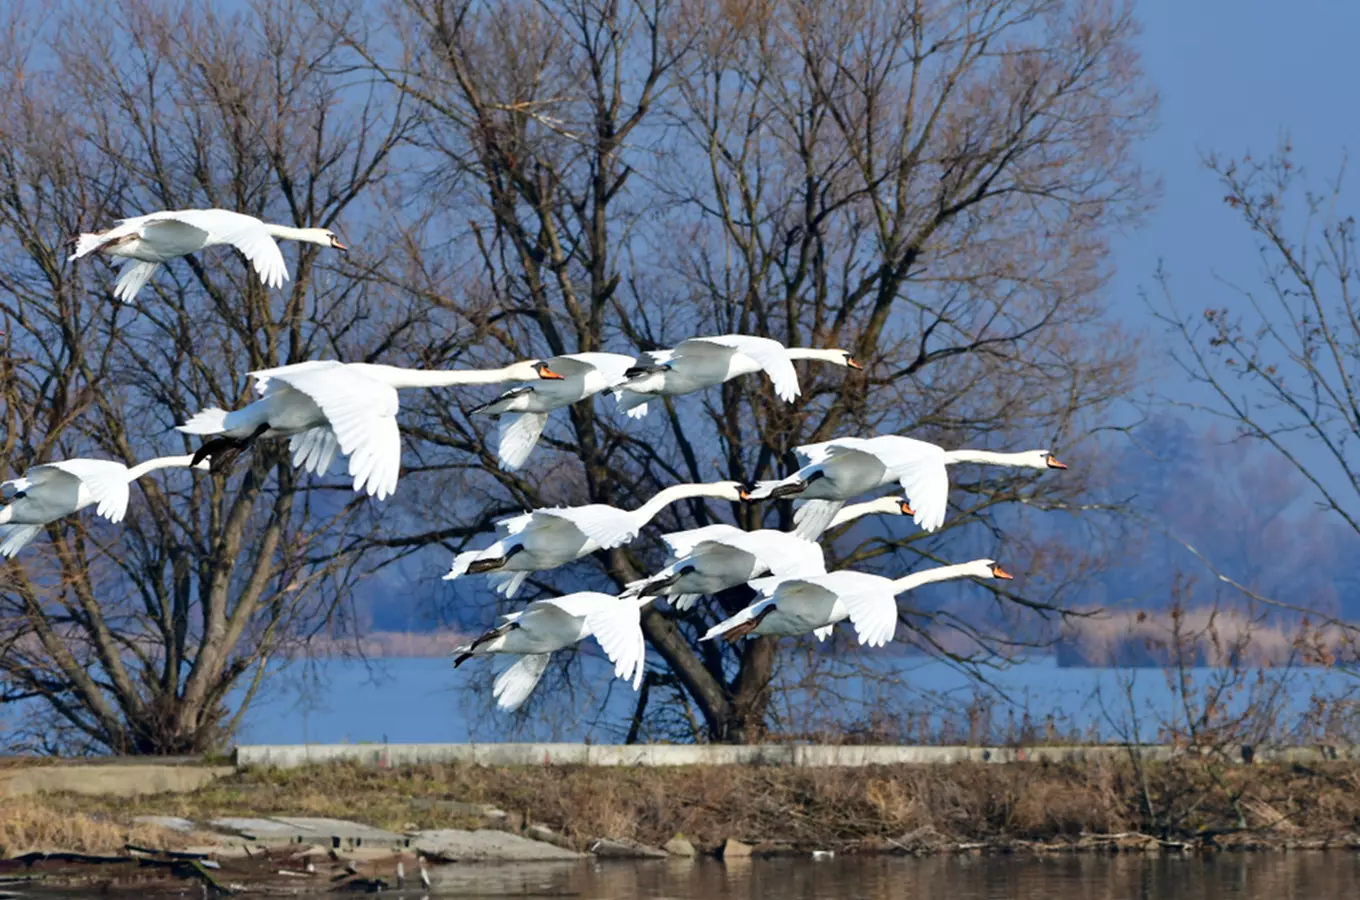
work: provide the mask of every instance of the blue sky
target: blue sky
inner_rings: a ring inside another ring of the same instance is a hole
[[[1345,150],[1360,151],[1360,120],[1353,46],[1360,31],[1360,3],[1337,0],[1304,0],[1288,4],[1263,0],[1141,0],[1135,8],[1145,30],[1141,42],[1146,71],[1161,95],[1158,127],[1141,150],[1145,166],[1163,179],[1162,198],[1143,227],[1116,244],[1115,302],[1133,324],[1149,322],[1138,296],[1139,285],[1152,287],[1152,275],[1161,259],[1173,279],[1178,298],[1191,309],[1229,302],[1225,291],[1213,281],[1213,273],[1245,280],[1256,264],[1250,236],[1222,199],[1224,193],[1201,160],[1210,151],[1234,157],[1249,151],[1260,158],[1275,148],[1282,136],[1290,136],[1299,162],[1319,181],[1332,178]]]

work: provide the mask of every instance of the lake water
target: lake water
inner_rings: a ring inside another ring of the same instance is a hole
[[[617,723],[630,713],[637,695],[593,659],[571,695],[553,695],[551,707],[561,707],[554,722],[526,724],[485,708],[486,681],[476,677],[485,660],[476,660],[455,671],[446,657],[371,660],[336,659],[285,668],[268,679],[268,689],[253,705],[238,736],[239,743],[452,742],[513,738],[618,742]],[[860,701],[902,717],[914,711],[957,716],[980,694],[992,698],[994,723],[1027,715],[1035,722],[1053,714],[1080,728],[1092,727],[1107,739],[1125,738],[1130,718],[1129,697],[1137,711],[1143,740],[1155,739],[1158,717],[1175,714],[1174,698],[1163,671],[1062,668],[1046,657],[987,673],[996,690],[982,687],[952,666],[925,658],[909,658],[896,669],[902,683],[885,696],[881,691]],[[1314,694],[1339,695],[1354,690],[1355,680],[1340,672],[1303,669],[1277,676],[1285,679],[1276,699],[1292,714],[1301,713]],[[855,684],[838,684],[836,702],[853,703]],[[1210,669],[1191,670],[1198,685],[1208,683],[1216,673]],[[604,718],[593,714],[601,705],[610,712]],[[1243,691],[1233,701],[1244,702],[1249,696]],[[600,724],[612,717],[615,728]],[[797,697],[789,705],[801,707]]]
[[[1271,853],[1181,857],[1079,855],[1030,858],[1011,856],[955,856],[930,858],[844,857],[823,861],[780,859],[723,862],[712,861],[602,862],[590,864],[444,867],[435,886],[439,894],[462,896],[513,896],[604,898],[754,898],[758,900],[814,900],[896,900],[900,898],[954,900],[1210,900],[1316,900],[1353,896],[1360,881],[1360,855],[1337,851],[1325,853]]]

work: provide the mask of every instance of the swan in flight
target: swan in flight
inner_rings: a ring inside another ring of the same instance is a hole
[[[625,373],[628,379],[614,389],[619,408],[632,418],[646,416],[650,396],[679,396],[712,387],[739,376],[764,371],[772,380],[776,395],[790,403],[802,392],[792,360],[816,360],[856,369],[864,369],[847,351],[840,349],[787,348],[774,339],[747,335],[730,334],[689,338],[672,349],[646,351]]]
[[[716,524],[662,536],[670,552],[669,565],[648,578],[630,582],[621,596],[666,596],[675,609],[682,611],[692,608],[700,596],[719,592],[767,575],[783,578],[826,572],[822,549],[818,544],[791,533],[772,529],[748,531],[726,524]],[[914,515],[906,500],[893,496],[844,507],[831,525],[839,525],[870,514]]]
[[[750,490],[751,500],[797,496],[805,500],[795,514],[795,533],[813,540],[821,536],[845,501],[896,481],[906,493],[915,512],[913,521],[925,531],[935,531],[943,524],[947,510],[949,487],[946,464],[981,463],[1012,467],[1066,469],[1047,449],[1008,453],[968,449],[947,451],[931,443],[896,435],[883,435],[871,438],[844,438],[794,448],[800,467],[798,471],[784,479],[761,482]]]
[[[547,364],[563,377],[552,382],[521,385],[505,392],[492,401],[477,407],[470,412],[499,415],[498,455],[500,468],[511,472],[522,466],[539,439],[550,412],[587,398],[615,386],[624,379],[624,373],[634,362],[632,357],[613,353],[589,352],[557,356],[547,360]]]
[[[8,505],[0,506],[0,557],[11,558],[37,535],[42,527],[94,504],[98,514],[117,524],[124,519],[129,501],[129,484],[152,471],[166,468],[194,466],[193,456],[185,455],[151,459],[130,468],[119,462],[79,458],[33,466],[20,477],[0,484],[0,499]]]
[[[508,598],[513,597],[530,573],[555,568],[586,556],[600,549],[608,549],[628,542],[667,505],[683,499],[698,497],[710,497],[737,502],[745,499],[745,489],[736,482],[677,484],[661,491],[636,510],[624,510],[605,504],[538,509],[496,521],[498,539],[487,548],[458,553],[444,579],[451,580],[466,574],[492,573],[493,588]]]
[[[222,470],[259,438],[289,436],[294,465],[317,474],[326,474],[337,451],[347,456],[354,487],[382,500],[395,491],[400,469],[401,441],[395,417],[399,407],[397,389],[486,383],[531,379],[560,380],[564,377],[539,360],[527,360],[496,370],[423,370],[364,363],[345,363],[327,360],[301,363],[251,372],[260,399],[236,411],[211,408],[199,412],[177,430],[188,434],[212,436],[194,454],[194,462],[209,459],[215,472]]]
[[[495,679],[493,690],[499,708],[508,712],[516,709],[525,702],[543,675],[552,653],[592,636],[613,665],[616,677],[631,681],[635,691],[639,688],[645,668],[645,643],[640,624],[641,609],[651,600],[622,599],[603,593],[586,591],[531,602],[524,609],[501,616],[501,624],[468,644],[455,649],[455,668],[474,656],[486,654],[513,654],[521,657]]]
[[[192,209],[160,212],[120,220],[113,228],[100,232],[78,234],[71,242],[75,248],[69,259],[73,261],[95,252],[124,259],[114,294],[115,298],[129,303],[163,263],[208,247],[230,245],[241,252],[267,287],[280,288],[289,277],[284,259],[275,239],[280,238],[312,243],[344,251],[348,249],[331,230],[323,228],[300,228],[266,223],[252,216],[223,209]]]
[[[838,622],[849,619],[854,627],[860,644],[876,647],[886,644],[895,634],[898,612],[895,596],[925,584],[968,577],[1012,579],[994,560],[980,559],[962,564],[937,567],[896,579],[848,570],[783,579],[773,577],[758,579],[750,585],[764,596],[740,612],[712,627],[701,639],[706,641],[721,636],[730,642],[748,634],[787,636],[813,633],[823,641]]]

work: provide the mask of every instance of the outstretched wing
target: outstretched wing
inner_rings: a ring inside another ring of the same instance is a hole
[[[645,642],[640,625],[640,607],[636,601],[612,598],[609,604],[602,603],[593,611],[586,616],[586,625],[598,644],[613,664],[616,677],[631,681],[635,690],[639,689],[645,669]]]
[[[548,414],[544,412],[503,413],[499,418],[498,427],[499,431],[498,454],[500,469],[507,471],[514,471],[520,468],[527,459],[537,442],[547,421]]]
[[[394,493],[400,472],[401,442],[395,416],[400,405],[396,389],[343,367],[337,368],[285,367],[285,370],[266,370],[268,379],[282,382],[311,398],[326,416],[341,451],[349,456],[349,473],[354,479],[354,490],[365,491],[380,500]]]
[[[898,609],[890,580],[867,573],[839,571],[818,578],[819,583],[833,591],[840,599],[856,631],[860,644],[879,648],[892,639],[896,631]]]
[[[156,214],[157,221],[144,226],[146,230],[154,229],[162,221],[171,221],[189,225],[205,232],[216,242],[230,244],[240,251],[252,265],[264,285],[279,289],[289,277],[284,259],[278,244],[266,229],[264,223],[252,217],[229,211],[210,209],[206,210],[185,210]]]
[[[57,470],[78,480],[88,491],[98,514],[115,523],[121,522],[125,516],[129,500],[128,469],[122,464],[104,460],[72,459],[35,467],[25,474],[31,479],[42,470]]]
[[[551,654],[528,654],[521,657],[497,677],[493,686],[493,695],[500,709],[507,712],[516,710],[527,700],[542,677],[551,658]]]
[[[773,339],[744,335],[731,334],[693,338],[689,341],[707,342],[730,348],[754,360],[772,380],[776,395],[787,402],[791,402],[799,396],[800,390],[796,371],[789,356],[787,348]]]
[[[722,539],[726,543],[750,553],[764,565],[772,576],[786,578],[822,573],[826,571],[823,551],[819,544],[790,533],[767,529],[744,532]]]
[[[794,534],[801,538],[811,541],[819,539],[844,505],[844,501],[815,499],[801,502],[795,512],[794,518],[795,524]]]
[[[636,538],[639,530],[635,518],[627,511],[603,504],[590,504],[576,507],[567,507],[535,510],[537,513],[553,516],[571,523],[584,535],[605,550],[626,544]]]
[[[915,511],[914,522],[927,532],[935,531],[942,526],[947,513],[949,493],[949,484],[947,471],[942,455],[936,458],[926,458],[912,465],[899,467],[897,473],[899,481]]]
[[[697,544],[704,541],[721,541],[730,536],[745,533],[742,529],[727,524],[719,523],[697,528],[664,534],[660,537],[666,545],[673,560],[689,555]]]
[[[7,524],[0,526],[0,557],[12,558],[41,532],[42,526],[33,525]]]
[[[332,428],[324,426],[309,429],[291,436],[289,445],[294,466],[318,475],[324,475],[328,472],[335,455],[339,449],[339,442]]]

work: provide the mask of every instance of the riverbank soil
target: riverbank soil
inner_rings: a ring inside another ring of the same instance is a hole
[[[327,836],[313,849],[340,883],[381,877],[389,884],[402,853],[410,874],[419,860],[434,859],[410,842],[414,834],[465,828],[464,835],[505,833],[588,854],[594,846],[659,848],[681,833],[699,853],[721,855],[723,846],[750,848],[755,855],[788,853],[1109,852],[1202,852],[1233,849],[1326,848],[1360,849],[1360,766],[1353,763],[1237,765],[1187,758],[1168,763],[1102,762],[805,768],[730,766],[660,768],[436,765],[391,769],[340,765],[239,771],[187,792],[130,797],[49,793],[7,800],[0,807],[0,857],[6,858],[0,881],[47,865],[67,879],[117,872],[124,883],[141,878],[215,880],[290,882],[296,876],[277,873],[301,866],[298,843],[266,848],[287,858],[256,857],[260,838],[220,824],[249,817],[265,829],[290,817],[320,817],[368,826],[410,846],[350,848]],[[382,876],[355,870],[356,858],[382,859]],[[124,857],[121,862],[81,860],[78,855]]]

